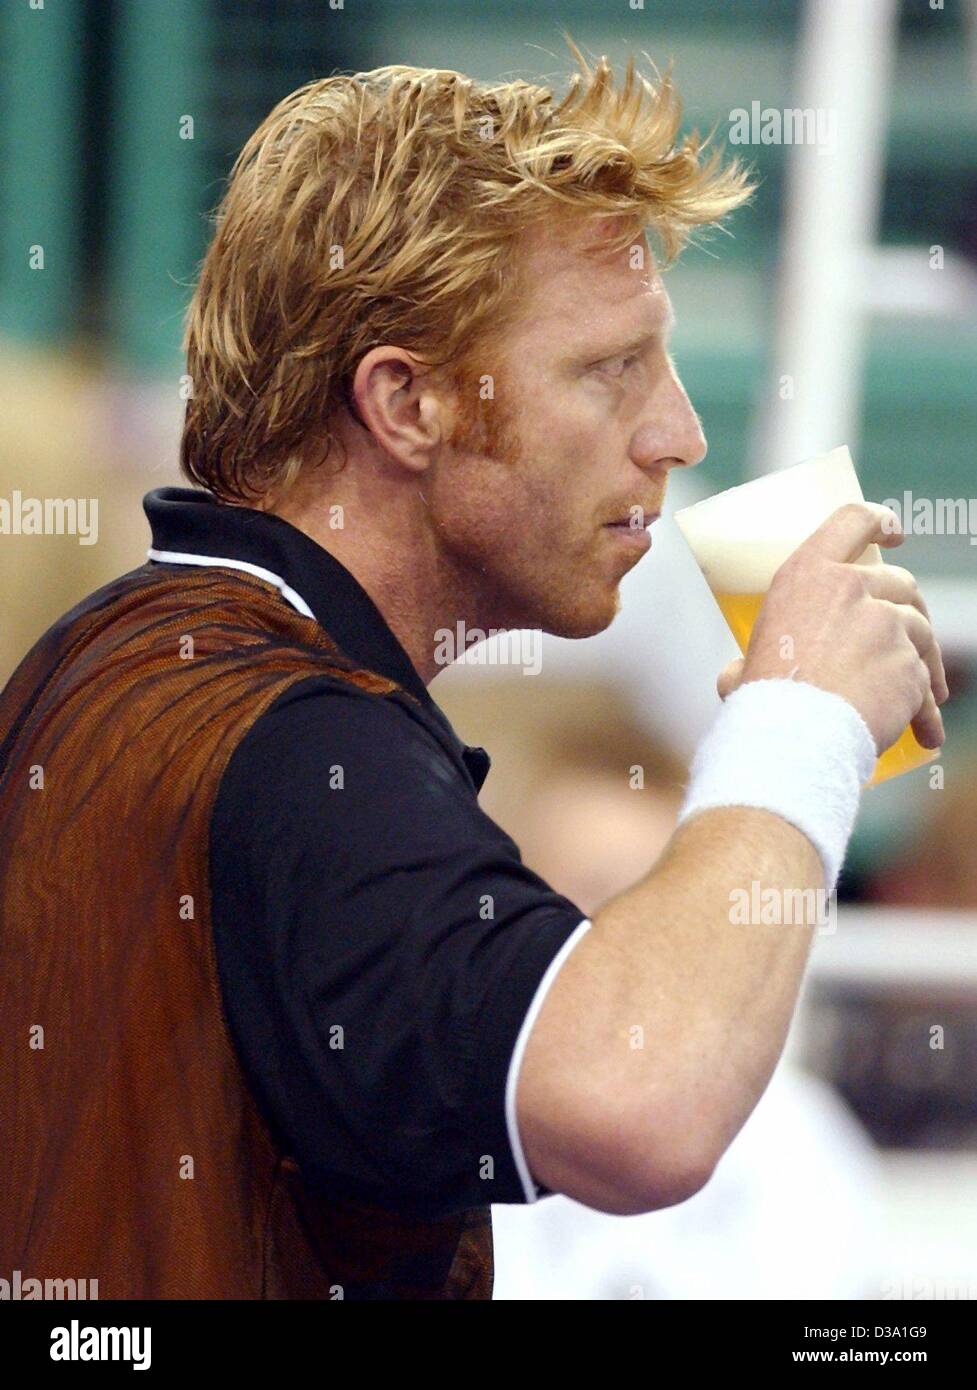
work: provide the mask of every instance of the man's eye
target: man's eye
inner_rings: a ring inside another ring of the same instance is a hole
[[[605,360],[599,364],[599,369],[606,375],[613,378],[621,377],[638,359],[636,355],[620,355]]]

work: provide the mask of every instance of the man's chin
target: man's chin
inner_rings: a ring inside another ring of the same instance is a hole
[[[586,604],[581,603],[579,597],[557,612],[551,613],[535,624],[551,635],[571,639],[581,639],[597,635],[607,629],[621,610],[620,591],[616,587],[611,594]]]

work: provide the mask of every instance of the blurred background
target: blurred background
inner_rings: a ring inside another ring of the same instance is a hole
[[[276,101],[312,77],[394,63],[459,69],[477,78],[518,77],[563,88],[571,64],[560,31],[618,64],[644,49],[662,70],[671,62],[689,125],[712,131],[755,168],[760,190],[724,231],[701,235],[666,279],[678,316],[674,356],[711,446],[694,475],[676,470],[651,554],[624,579],[621,614],[607,632],[580,644],[544,637],[542,670],[531,679],[489,644],[440,676],[432,692],[467,742],[486,746],[494,761],[481,801],[521,846],[526,861],[588,913],[643,874],[671,834],[691,753],[718,708],[714,677],[737,650],[670,518],[676,506],[847,442],[868,498],[977,499],[977,4],[970,0],[533,0],[7,0],[0,20],[0,498],[97,498],[98,536],[0,534],[0,681],[55,618],[93,588],[142,562],[149,539],[140,503],[145,490],[181,480],[175,463],[183,409],[181,322],[224,180],[241,144]],[[911,535],[895,558],[917,572],[944,648],[951,689],[941,761],[868,791],[840,887],[837,930],[818,935],[798,1017],[776,1077],[705,1190],[680,1208],[636,1218],[601,1217],[562,1198],[496,1210],[498,1298],[977,1298],[977,535]],[[793,144],[767,115],[793,109],[825,115],[821,138]],[[641,790],[627,776],[636,763],[645,771]]]

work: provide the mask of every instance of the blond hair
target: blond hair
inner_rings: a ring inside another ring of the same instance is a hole
[[[186,319],[184,346],[192,386],[180,449],[184,473],[224,500],[249,502],[288,484],[302,465],[329,452],[335,412],[347,404],[357,362],[372,346],[395,343],[435,366],[470,364],[474,347],[501,340],[514,308],[519,233],[553,213],[620,216],[621,247],[646,229],[656,236],[666,261],[677,255],[692,228],[717,221],[752,192],[745,173],[735,162],[723,167],[719,151],[702,160],[703,141],[694,133],[675,144],[682,108],[668,73],[654,86],[630,61],[620,88],[605,57],[592,67],[570,40],[579,68],[559,105],[549,89],[520,81],[482,84],[456,72],[399,66],[313,81],[282,100],[249,139],[233,167]]]

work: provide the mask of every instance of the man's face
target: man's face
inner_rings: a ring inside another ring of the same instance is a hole
[[[534,231],[525,241],[521,265],[525,292],[500,360],[476,362],[459,398],[459,417],[449,445],[423,486],[439,548],[478,608],[467,621],[509,627],[538,627],[564,637],[586,637],[607,628],[618,610],[620,581],[645,553],[650,539],[643,525],[661,511],[670,467],[699,463],[707,450],[700,424],[667,354],[672,309],[645,242],[638,242],[645,268],[632,268],[629,249],[609,255],[590,230],[565,228],[561,231]],[[479,400],[479,376],[491,376],[495,398]],[[637,525],[609,526],[636,517]]]

